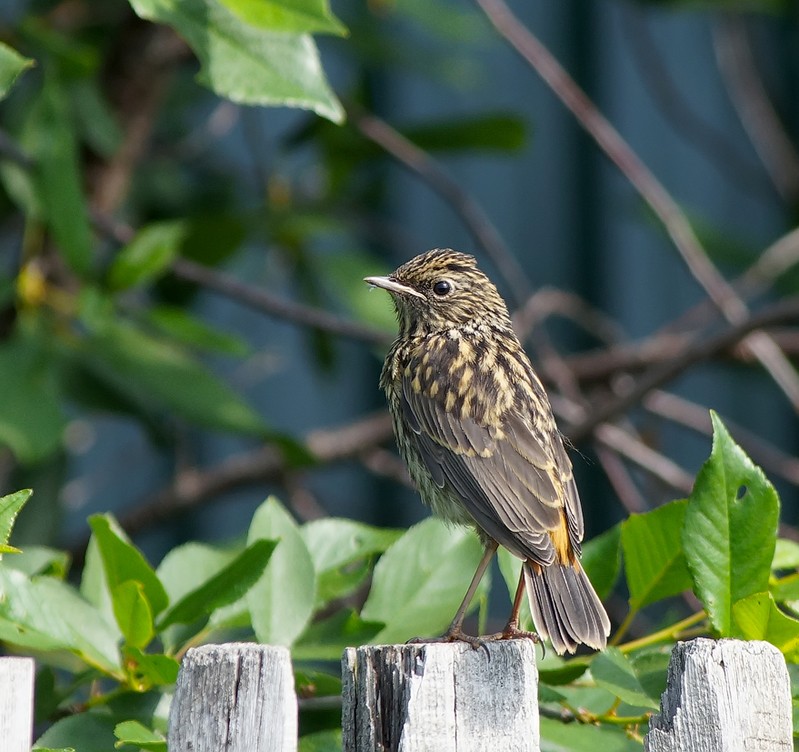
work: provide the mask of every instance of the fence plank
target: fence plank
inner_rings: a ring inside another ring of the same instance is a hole
[[[705,752],[788,752],[793,749],[790,681],[784,659],[778,649],[766,642],[700,639],[678,643],[673,652],[668,673],[668,687],[661,700],[661,712],[650,719],[650,729],[643,747],[649,752],[677,752],[681,750]]]
[[[367,646],[347,649],[342,659],[343,696],[342,724],[344,752],[507,752],[539,752],[539,738],[535,646],[530,640],[513,640],[487,644],[489,657],[483,649],[474,649],[464,643]]]
[[[31,658],[1,657],[0,662],[0,733],[1,747],[4,752],[30,752],[32,741],[32,721],[34,674],[34,662]]]
[[[169,752],[295,752],[297,748],[297,704],[289,652],[286,648],[245,643],[231,643],[224,645],[207,645],[189,650],[183,660],[170,713],[168,742]]]

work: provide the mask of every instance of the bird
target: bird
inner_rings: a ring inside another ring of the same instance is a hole
[[[484,644],[483,639],[548,638],[557,654],[574,653],[580,644],[599,651],[605,648],[610,629],[609,617],[579,561],[585,525],[572,467],[543,386],[512,327],[507,306],[494,284],[478,267],[475,257],[447,248],[436,248],[414,257],[387,276],[365,276],[364,282],[387,291],[393,300],[398,322],[398,334],[385,359],[379,382],[386,395],[398,449],[421,496],[434,514],[449,522],[474,528],[485,551],[464,599],[441,640]],[[499,545],[524,562],[509,621],[502,632],[482,639],[464,634],[463,622],[470,603]],[[536,633],[519,630],[519,611],[526,591]]]

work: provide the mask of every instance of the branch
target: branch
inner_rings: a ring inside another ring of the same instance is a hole
[[[730,323],[742,324],[749,315],[747,307],[709,259],[686,217],[672,197],[594,104],[537,37],[520,23],[503,0],[476,0],[494,27],[534,69],[628,180],[662,223],[695,279]],[[756,335],[746,344],[787,395],[795,410],[799,411],[799,379],[782,353],[762,335]]]
[[[359,131],[368,139],[379,146],[409,170],[417,174],[453,208],[479,245],[492,260],[511,292],[516,303],[520,303],[530,294],[531,286],[524,270],[513,255],[508,251],[498,231],[488,216],[472,197],[462,189],[458,182],[451,178],[438,162],[403,136],[384,121],[373,115],[350,109],[348,115]]]
[[[392,341],[392,336],[382,330],[355,322],[318,308],[303,305],[275,295],[263,289],[242,282],[227,274],[180,257],[173,262],[172,271],[179,278],[199,284],[205,288],[216,292],[269,315],[284,319],[299,325],[318,329],[372,345],[386,345]]]
[[[566,433],[575,444],[581,442],[602,423],[607,422],[640,402],[644,396],[654,389],[672,380],[690,366],[703,362],[741,341],[754,330],[789,321],[799,322],[799,297],[793,297],[775,304],[751,316],[741,324],[733,325],[715,335],[702,339],[696,339],[684,349],[682,353],[671,361],[655,367],[644,373],[626,393],[599,406],[587,417]]]
[[[262,485],[281,478],[294,468],[275,443],[230,457],[207,469],[190,468],[180,471],[169,486],[153,495],[119,518],[120,524],[129,534],[134,534],[201,505],[226,492],[246,487]],[[308,433],[303,444],[308,454],[319,464],[329,464],[355,457],[388,440],[392,434],[391,420],[387,411],[381,411],[336,428],[315,430]],[[74,560],[80,564],[88,540],[83,540],[70,549]]]
[[[691,108],[663,61],[655,39],[641,9],[636,6],[629,6],[629,12],[622,13],[623,33],[637,62],[648,91],[651,95],[664,119],[672,124],[677,133],[682,133],[686,141],[693,144],[722,173],[727,173],[736,183],[771,191],[771,184],[758,165],[741,156],[737,147],[726,134]]]
[[[754,148],[780,195],[788,205],[794,206],[799,198],[799,157],[776,112],[758,72],[744,23],[741,18],[722,13],[720,19],[713,27],[713,37],[717,63],[733,104]]]

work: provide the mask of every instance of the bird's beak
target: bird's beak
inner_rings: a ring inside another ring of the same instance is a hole
[[[424,299],[425,296],[411,287],[404,285],[389,277],[377,277],[367,277],[363,280],[370,285],[384,289],[393,294],[408,295]]]

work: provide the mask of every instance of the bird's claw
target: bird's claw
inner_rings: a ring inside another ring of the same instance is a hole
[[[465,633],[459,628],[450,628],[441,637],[427,638],[422,638],[418,637],[408,640],[406,644],[446,643],[459,642],[463,642],[469,645],[474,649],[483,649],[489,661],[491,657],[487,642],[493,641],[490,637],[481,637],[469,635]]]

